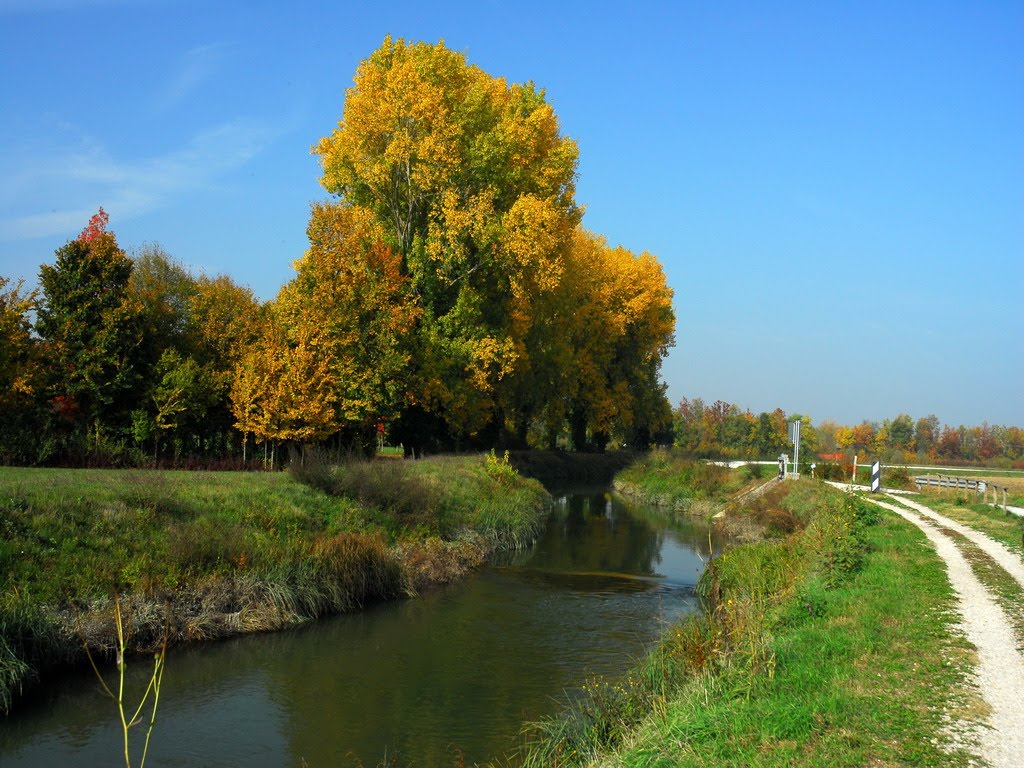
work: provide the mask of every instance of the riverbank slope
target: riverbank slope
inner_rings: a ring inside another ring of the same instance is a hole
[[[539,483],[522,477],[509,463],[494,456],[443,457],[413,462],[393,460],[330,466],[312,460],[290,473],[184,472],[0,468],[0,709],[7,709],[20,689],[61,664],[82,662],[84,645],[101,655],[114,650],[114,594],[127,617],[129,649],[144,650],[161,644],[166,633],[173,644],[283,628],[333,613],[354,610],[369,602],[413,595],[426,585],[460,579],[495,550],[522,546],[534,539],[548,513],[549,497]]]
[[[590,685],[581,700],[560,717],[534,725],[525,759],[526,766],[596,766],[844,765],[891,764],[964,765],[971,759],[975,747],[948,724],[976,722],[984,715],[984,704],[970,686],[971,647],[953,628],[955,597],[941,562],[926,545],[922,534],[897,516],[819,483],[806,480],[781,484],[745,508],[729,509],[735,526],[746,516],[762,534],[759,541],[734,547],[712,563],[700,587],[707,612],[671,628],[651,655],[626,680]]]

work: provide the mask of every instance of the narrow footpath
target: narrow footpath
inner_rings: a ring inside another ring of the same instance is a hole
[[[958,597],[959,626],[970,643],[975,646],[978,658],[975,672],[979,693],[991,709],[984,728],[971,724],[959,724],[972,733],[982,759],[993,768],[1020,768],[1024,763],[1024,673],[1023,639],[1016,635],[1012,621],[991,590],[978,578],[965,555],[967,549],[983,552],[1024,588],[1024,564],[1020,556],[982,533],[954,521],[917,502],[889,495],[891,503],[864,496],[870,501],[899,515],[919,528],[932,544],[946,565],[950,581]],[[954,537],[942,529],[960,534],[965,540],[958,545]],[[1024,603],[1018,609],[1024,611]]]

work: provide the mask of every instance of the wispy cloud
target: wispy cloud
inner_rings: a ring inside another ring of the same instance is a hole
[[[8,211],[21,212],[0,219],[0,241],[11,241],[64,234],[79,229],[100,204],[123,220],[159,209],[177,196],[214,183],[253,158],[272,137],[264,124],[238,119],[199,134],[178,150],[134,161],[119,159],[97,144],[84,141],[72,149],[57,150],[36,146],[29,151],[9,152],[0,155],[0,175],[6,180],[0,193],[0,204]]]
[[[155,105],[158,110],[165,111],[173,108],[182,102],[201,84],[214,74],[220,62],[230,49],[226,44],[210,44],[190,49],[183,54],[178,69],[165,86],[156,93]]]

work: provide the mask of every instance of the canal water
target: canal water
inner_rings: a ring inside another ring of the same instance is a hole
[[[428,768],[504,759],[522,743],[522,723],[556,713],[590,677],[623,675],[673,620],[699,609],[693,591],[712,546],[707,525],[698,521],[671,526],[653,512],[598,489],[557,495],[546,530],[533,548],[493,563],[463,583],[429,591],[417,599],[388,603],[293,630],[174,650],[169,655],[147,766],[325,767],[395,765]],[[0,721],[0,766],[23,766],[111,766],[123,762],[117,711],[90,674],[81,674],[23,700],[14,715]],[[130,664],[139,686],[146,661],[139,659]],[[133,729],[133,741],[142,744],[144,724]]]

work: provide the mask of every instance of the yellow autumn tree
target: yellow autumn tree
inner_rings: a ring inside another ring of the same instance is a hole
[[[358,69],[337,129],[315,147],[323,166],[322,185],[351,205],[368,209],[381,224],[386,242],[395,249],[422,316],[417,328],[414,405],[442,413],[450,431],[472,435],[499,420],[500,383],[515,372],[527,370],[535,347],[529,332],[538,319],[537,298],[556,289],[562,278],[564,253],[581,216],[575,202],[576,143],[560,134],[557,119],[543,92],[530,83],[510,85],[468,63],[464,55],[439,44],[408,43],[388,38]]]
[[[229,393],[230,408],[235,420],[233,425],[242,435],[243,463],[248,459],[247,450],[249,434],[253,434],[257,440],[267,439],[261,428],[261,410],[262,402],[269,387],[266,377],[266,371],[261,365],[261,350],[255,345],[251,345],[245,350],[237,361],[233,371]]]
[[[260,327],[259,335],[244,351],[235,363],[230,390],[230,404],[236,427],[243,435],[243,445],[249,434],[274,450],[280,443],[291,443],[301,446],[322,441],[339,430],[336,388],[327,329],[313,317],[293,316],[273,301]]]
[[[35,307],[35,294],[23,291],[23,280],[10,285],[6,278],[0,276],[0,409],[13,403],[17,398],[31,394],[33,390],[32,380],[35,374],[33,367],[33,343],[31,335],[30,313]]]
[[[320,329],[322,337],[317,340],[318,352],[330,376],[337,429],[345,429],[352,439],[364,440],[366,434],[373,435],[379,422],[393,420],[411,395],[412,331],[421,312],[410,290],[408,278],[401,273],[401,256],[385,244],[381,226],[368,209],[343,203],[313,205],[307,232],[310,246],[304,257],[295,262],[296,278],[283,288],[274,305],[291,338],[306,325]]]
[[[320,442],[338,430],[336,380],[332,370],[333,364],[327,330],[313,318],[299,318],[299,323],[288,328],[289,341],[281,351],[283,362],[274,393],[274,401],[277,429],[271,438],[303,444]]]
[[[567,382],[566,401],[573,440],[577,447],[587,443],[587,431],[599,446],[606,442],[613,428],[643,444],[672,418],[659,377],[661,362],[674,342],[673,295],[659,262],[649,253],[635,254],[624,248],[607,246],[605,239],[579,229],[575,234],[567,268],[568,272],[566,300],[574,309],[567,321],[572,341],[572,376]]]

